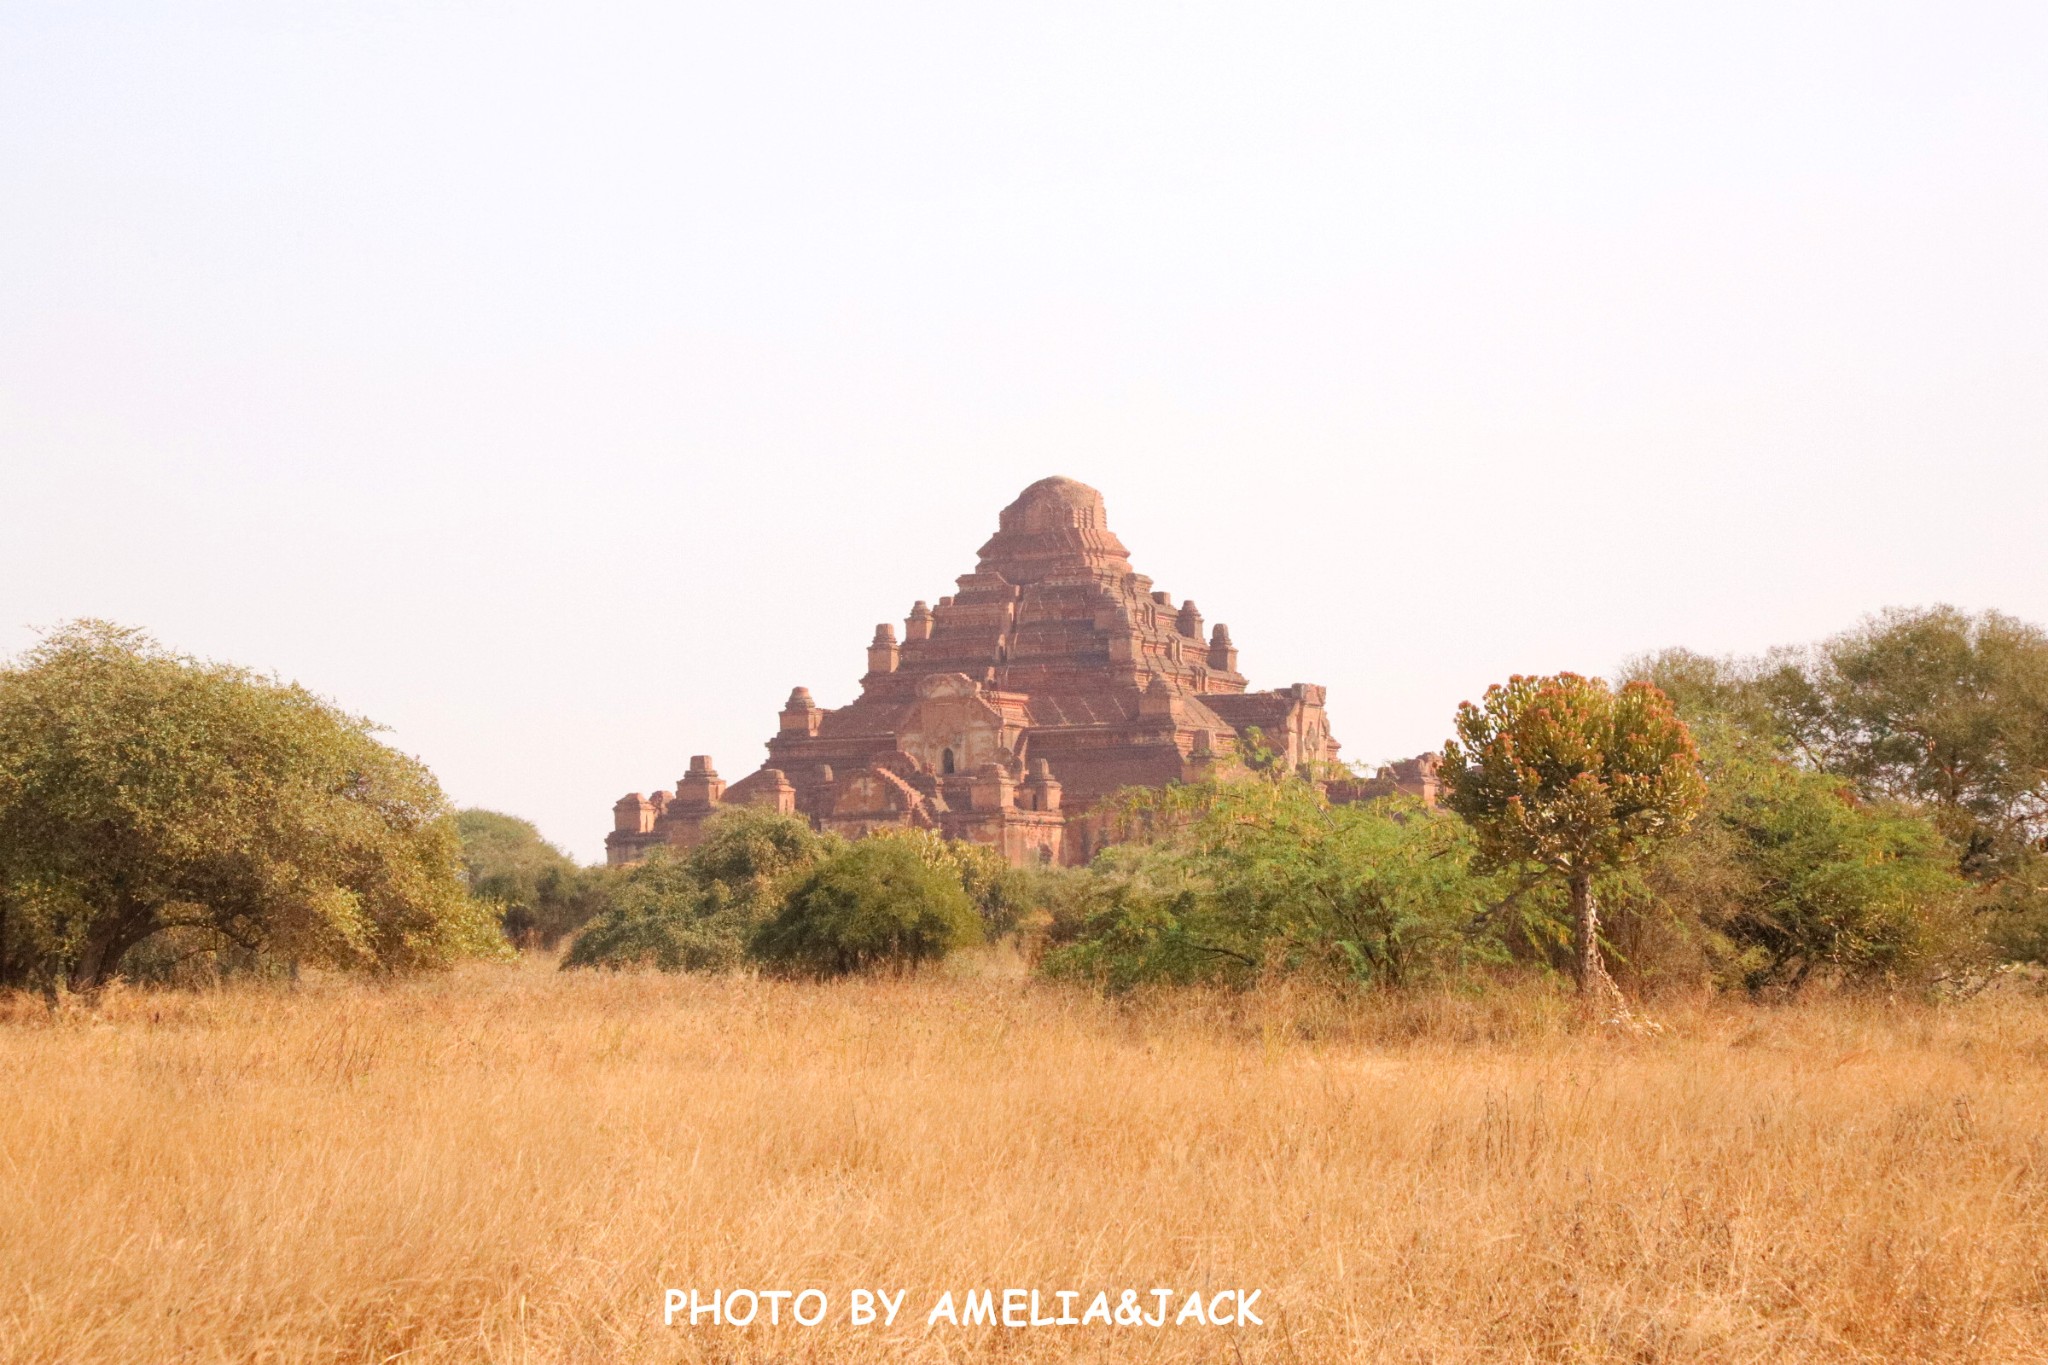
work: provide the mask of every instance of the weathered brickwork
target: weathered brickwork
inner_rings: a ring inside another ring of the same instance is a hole
[[[1324,688],[1306,683],[1267,693],[1248,691],[1227,626],[1207,631],[1193,600],[1176,604],[1130,565],[1125,547],[1107,527],[1101,494],[1068,478],[1034,482],[1000,514],[999,527],[953,595],[913,605],[899,638],[893,622],[876,626],[859,697],[843,708],[820,709],[803,686],[790,693],[764,767],[727,788],[704,756],[695,757],[674,792],[621,798],[607,847],[611,863],[632,862],[654,846],[692,847],[707,816],[724,805],[757,804],[805,815],[820,829],[856,836],[884,826],[916,826],[999,848],[1011,862],[1086,862],[1101,838],[1089,811],[1100,798],[1122,787],[1197,779],[1215,764],[1231,762],[1252,727],[1286,765],[1335,763],[1338,750],[1324,715]]]

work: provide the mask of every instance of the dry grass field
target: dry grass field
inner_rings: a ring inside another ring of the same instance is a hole
[[[385,986],[335,982],[201,994],[113,994],[92,1011],[17,999],[0,1008],[0,1358],[10,1361],[1212,1360],[1217,1361],[1940,1361],[2041,1359],[2048,1349],[2048,1001],[1988,997],[1943,1008],[1865,1001],[1766,1009],[1724,1003],[1665,1008],[1662,1036],[1625,1038],[1578,1026],[1546,996],[1343,1005],[1278,995],[1117,1005],[995,973],[834,985],[554,973],[541,961]],[[1055,1288],[1259,1289],[1263,1326],[925,1327],[940,1290]],[[823,1288],[832,1298],[825,1326],[662,1326],[664,1288]],[[846,1326],[846,1292],[861,1285],[909,1291],[893,1328]]]

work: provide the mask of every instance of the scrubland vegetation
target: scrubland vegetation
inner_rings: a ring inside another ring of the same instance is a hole
[[[1487,992],[1149,991],[1122,998],[1028,979],[983,948],[936,974],[814,982],[732,975],[560,972],[544,957],[379,985],[326,976],[197,992],[111,991],[92,1009],[15,996],[0,1049],[0,1137],[9,1194],[0,1207],[0,1358],[9,1361],[940,1361],[961,1359],[1198,1361],[2023,1361],[2048,1349],[2048,1001],[2005,986],[1947,1005],[1841,994],[1778,1007],[1708,996],[1664,1000],[1654,1037],[1584,1023],[1564,990],[1524,984]],[[924,1328],[942,1288],[1123,1285],[1261,1289],[1264,1328]],[[894,1328],[661,1326],[663,1288],[741,1285],[909,1290]]]
[[[1595,995],[1718,988],[1755,994],[1837,986],[1969,990],[2000,965],[2048,957],[2048,634],[2007,617],[1936,610],[1890,613],[1816,648],[1735,661],[1671,651],[1632,664],[1619,687],[1573,675],[1511,679],[1460,710],[1443,759],[1443,810],[1387,801],[1336,807],[1324,797],[1325,772],[1280,772],[1254,734],[1245,761],[1200,784],[1128,793],[1107,811],[1121,840],[1085,870],[1006,869],[992,852],[909,829],[848,845],[793,818],[744,809],[717,818],[703,847],[627,869],[580,869],[515,816],[449,809],[429,773],[375,740],[373,726],[293,687],[165,652],[137,633],[80,622],[0,674],[0,986],[92,991],[111,979],[189,981],[321,965],[386,974],[567,942],[565,966],[812,974],[906,970],[974,942],[1007,937],[1044,972],[1116,991],[1157,984],[1239,985],[1293,975],[1374,990],[1570,975]]]
[[[1458,713],[1459,739],[1445,750],[1443,809],[1395,800],[1340,807],[1323,798],[1319,772],[1287,773],[1257,759],[1204,783],[1126,793],[1108,812],[1120,839],[1084,870],[1003,870],[982,851],[907,832],[901,837],[980,909],[983,936],[1010,934],[1039,971],[1116,992],[1165,984],[1251,986],[1286,976],[1359,990],[1495,988],[1504,980],[1574,977],[1614,1009],[1612,977],[1636,1000],[1706,989],[1770,998],[1815,987],[1951,993],[1979,988],[2004,964],[2042,961],[2048,923],[2048,636],[2011,618],[1938,610],[1888,614],[1819,647],[1721,661],[1675,650],[1635,661],[1619,687],[1571,675],[1514,679]],[[770,949],[805,918],[797,887],[854,855],[796,821],[745,811],[714,821],[711,842],[686,856],[598,876],[605,906],[568,955],[570,966],[867,970],[929,957],[976,937],[972,925],[901,951],[815,951],[802,960]],[[870,884],[863,917],[903,927],[950,895],[891,895]]]

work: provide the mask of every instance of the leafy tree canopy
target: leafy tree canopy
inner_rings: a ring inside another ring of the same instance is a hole
[[[687,855],[688,865],[719,904],[739,908],[750,920],[758,921],[777,910],[789,885],[807,870],[844,847],[843,840],[816,832],[805,818],[758,807],[740,807],[719,812],[705,824],[703,841]]]
[[[1811,649],[1785,650],[1754,659],[1713,659],[1674,650],[1635,662],[1631,672],[1670,690],[1690,719],[1727,737],[1736,749],[1774,751],[1803,767],[1845,778],[1863,801],[1915,810],[1930,820],[1951,845],[1956,869],[1977,884],[1979,907],[1995,912],[1993,931],[2010,955],[2048,958],[2048,632],[1995,611],[1974,615],[1938,606],[1888,611]]]
[[[1275,776],[1126,791],[1105,814],[1121,842],[1098,857],[1080,894],[1061,910],[1043,966],[1049,974],[1097,980],[1114,991],[1156,982],[1248,984],[1266,971],[1310,971],[1367,983],[1404,984],[1440,976],[1468,962],[1499,959],[1505,954],[1491,918],[1511,894],[1506,879],[1475,875],[1473,838],[1461,822],[1404,799],[1331,807],[1314,785],[1298,778]]]
[[[1592,881],[1686,829],[1706,799],[1697,746],[1664,693],[1647,683],[1630,682],[1616,694],[1604,682],[1567,673],[1548,677],[1517,677],[1489,688],[1481,704],[1462,703],[1455,720],[1458,737],[1446,746],[1440,771],[1448,807],[1471,824],[1487,864],[1500,868],[1531,863],[1564,879],[1572,901],[1577,972],[1582,991],[1613,988],[1601,958]]]
[[[1972,876],[2001,871],[2048,834],[2048,637],[2040,629],[1994,611],[1972,617],[1947,606],[1917,611],[1890,611],[1825,644],[1801,667],[1784,663],[1758,680],[1794,744],[1818,768],[1848,777],[1867,793],[1929,808],[1960,851],[1960,867]]]
[[[1940,607],[1889,611],[1810,650],[1786,650],[1751,660],[1713,659],[1674,649],[1635,662],[1632,675],[1669,689],[1690,718],[1714,718],[1772,743],[1808,767],[1849,778],[1867,798],[1895,800],[1931,811],[1958,848],[1961,868],[1972,875],[1993,871],[2048,836],[2048,633],[1995,611],[1976,616]]]
[[[1719,908],[1712,921],[1741,952],[1743,983],[1753,989],[1771,983],[1798,988],[1815,970],[1832,970],[1849,979],[1897,976],[1968,955],[1976,941],[1966,914],[1959,915],[1964,886],[1946,846],[1930,824],[1897,807],[1853,800],[1840,779],[1769,761],[1728,766],[1720,773],[1710,817],[1733,835],[1732,849],[1747,886]]]
[[[718,901],[687,861],[659,848],[644,860],[603,874],[603,907],[575,938],[563,960],[562,968],[648,966],[664,971],[714,971],[731,969],[740,962],[751,925],[745,915]]]
[[[759,960],[788,971],[826,976],[908,967],[942,958],[954,949],[983,941],[982,925],[956,874],[927,860],[910,842],[899,838],[862,839],[821,864],[793,888],[781,910],[757,931],[752,947]]]
[[[982,919],[985,936],[992,938],[1014,931],[1025,917],[1039,910],[1046,896],[1046,880],[1059,874],[1054,870],[1011,867],[1000,851],[990,846],[947,838],[930,829],[906,828],[876,830],[866,838],[900,840],[915,851],[923,862],[956,878]]]
[[[732,969],[744,960],[748,943],[760,926],[782,907],[788,890],[811,868],[844,846],[841,840],[816,833],[804,819],[752,806],[721,811],[706,822],[703,842],[681,857],[661,849],[644,861],[601,873],[598,886],[602,907],[574,941],[562,964],[565,968],[651,966],[664,971]]]
[[[466,880],[473,898],[497,905],[505,935],[515,943],[549,948],[584,923],[597,908],[601,894],[594,871],[583,868],[543,838],[536,827],[524,819],[492,811],[468,808],[455,816]]]
[[[454,814],[464,867],[473,884],[498,876],[513,876],[531,880],[545,870],[577,866],[567,855],[545,840],[531,822],[513,815],[470,807]]]
[[[140,632],[88,620],[58,630],[0,675],[0,984],[90,989],[108,980],[136,946],[168,934],[199,952],[231,947],[344,966],[392,970],[438,965],[464,954],[503,949],[502,938],[460,883],[456,833],[437,783],[422,765],[377,741],[372,724],[344,713],[299,687],[167,652]]]

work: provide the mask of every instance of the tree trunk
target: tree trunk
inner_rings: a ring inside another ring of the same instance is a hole
[[[1598,910],[1590,888],[1590,874],[1576,873],[1569,880],[1570,900],[1574,920],[1575,974],[1580,998],[1588,1000],[1597,998],[1621,1001],[1621,992],[1605,968],[1601,958],[1598,933]]]
[[[127,911],[103,919],[91,928],[80,956],[69,975],[69,989],[77,993],[94,992],[107,983],[126,951],[150,933],[152,916],[149,912]]]
[[[119,920],[109,917],[92,927],[69,975],[68,987],[74,994],[95,990],[103,983],[108,964],[107,960],[118,930]]]

